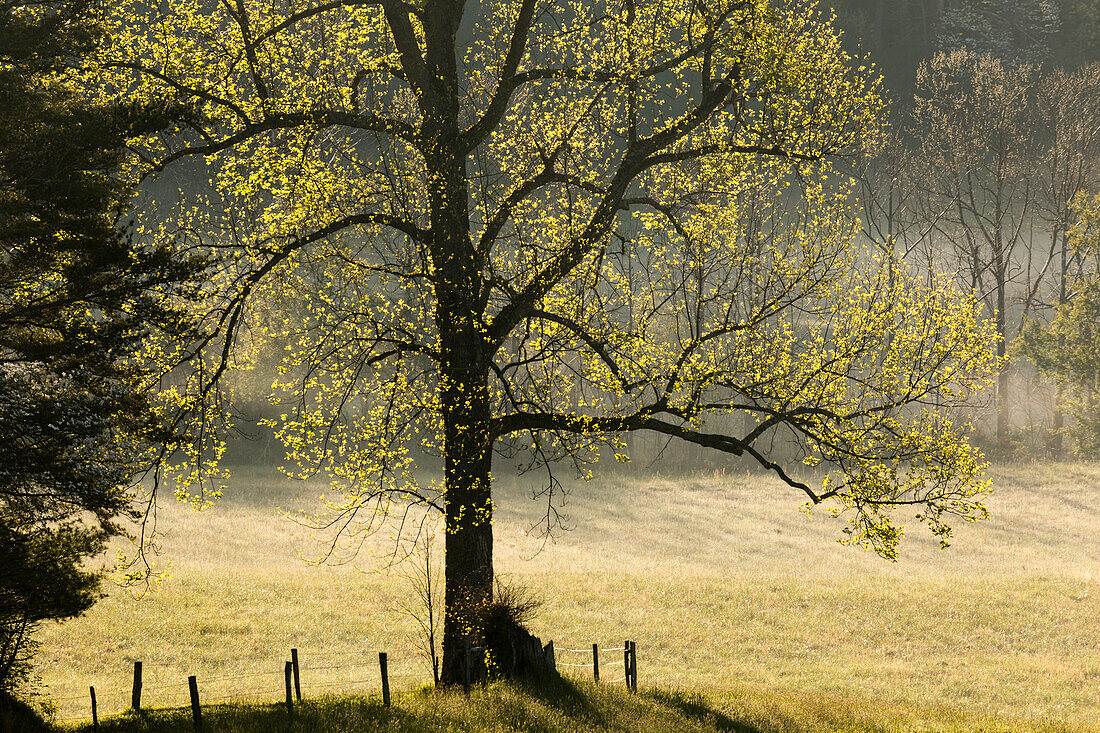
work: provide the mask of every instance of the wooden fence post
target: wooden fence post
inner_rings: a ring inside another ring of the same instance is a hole
[[[90,692],[93,727],[93,731],[98,732],[98,720],[96,695],[94,686],[90,686],[89,690]]]
[[[134,661],[133,678],[132,695],[131,706],[134,711],[140,711],[142,680],[142,661]]]
[[[630,671],[631,683],[631,688],[633,692],[637,693],[637,661],[636,642],[631,640],[630,645],[630,651],[631,667]]]
[[[624,664],[624,672],[625,682],[629,692],[631,688],[630,669],[630,641],[626,640],[624,643],[624,650],[623,654]]]
[[[284,668],[285,696],[287,712],[289,717],[293,717],[292,677],[293,673],[293,665],[291,661],[286,661]]]
[[[592,643],[592,652],[593,668],[594,680],[598,682],[600,678],[599,673],[599,662],[598,643]]]
[[[193,675],[188,677],[194,730],[200,731],[202,726],[201,717],[201,710],[196,676]]]
[[[471,672],[471,643],[468,637],[464,642],[464,658],[463,683],[464,693],[468,696],[470,692]]]
[[[382,687],[383,701],[384,707],[390,707],[391,703],[390,696],[390,690],[388,676],[388,656],[386,652],[379,652],[379,658],[380,672]]]
[[[301,703],[300,678],[298,652],[297,648],[291,648],[291,659],[293,666],[293,677],[295,694],[297,702]]]

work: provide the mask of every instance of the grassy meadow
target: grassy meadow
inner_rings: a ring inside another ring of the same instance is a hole
[[[688,718],[704,730],[777,731],[1100,731],[1100,466],[1073,464],[995,466],[989,522],[957,527],[952,547],[942,552],[920,527],[912,527],[896,564],[835,543],[841,524],[821,513],[800,511],[801,497],[764,474],[726,473],[674,478],[616,474],[573,484],[565,508],[571,529],[551,544],[526,531],[546,508],[530,499],[530,479],[499,478],[495,529],[497,574],[531,588],[544,602],[532,630],[561,650],[621,646],[624,637],[637,640],[640,696],[624,720],[661,710],[681,717],[649,728],[675,730]],[[275,507],[311,509],[322,487],[288,481],[273,473],[238,470],[225,498],[204,513],[171,504],[160,511],[162,561],[171,572],[158,591],[139,597],[117,590],[82,618],[44,629],[38,669],[64,723],[89,717],[88,686],[95,684],[101,716],[128,708],[133,660],[144,662],[144,706],[181,706],[187,699],[186,675],[196,674],[203,702],[276,701],[283,695],[283,665],[292,646],[300,649],[303,694],[378,693],[377,651],[388,651],[398,704],[444,716],[460,700],[414,692],[431,678],[428,666],[416,653],[413,621],[400,607],[413,599],[409,583],[369,558],[339,566],[310,567],[300,559],[318,552],[309,531],[280,516]],[[627,704],[618,688],[588,686],[585,667],[569,667],[590,706]],[[510,686],[494,686],[480,694],[487,709],[513,710],[521,696]],[[621,653],[602,658],[604,680],[621,675]],[[560,651],[558,663],[587,663],[586,653]],[[575,725],[547,723],[545,729],[584,729],[587,717]],[[510,729],[498,721],[483,728]],[[542,720],[531,710],[523,720]]]

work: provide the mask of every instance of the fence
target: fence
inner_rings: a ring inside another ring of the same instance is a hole
[[[308,692],[380,692],[384,706],[391,705],[391,679],[406,680],[414,679],[421,684],[433,682],[431,670],[422,652],[404,650],[395,657],[391,652],[379,652],[377,659],[365,659],[362,652],[322,655],[319,662],[311,662],[309,657],[293,647],[287,660],[269,670],[208,677],[189,675],[185,681],[167,681],[154,673],[168,668],[139,661],[133,662],[132,684],[127,694],[116,689],[109,698],[117,703],[110,712],[156,708],[190,708],[195,730],[201,730],[203,705],[247,702],[284,703],[288,716],[293,717],[296,705],[302,701],[303,688]],[[555,648],[552,640],[549,645],[556,668],[567,673],[590,667],[594,680],[601,681],[600,645],[594,642],[590,648]],[[611,683],[624,682],[629,690],[637,692],[637,662],[635,641],[626,640],[622,647],[603,648],[604,654],[615,654],[616,658],[602,663],[605,669],[621,666],[623,671],[603,680]],[[95,686],[89,686],[88,694],[54,698],[55,702],[76,704],[81,698],[90,703],[88,710],[94,730],[98,730],[98,717],[104,697],[101,690],[98,699]],[[471,646],[468,642],[465,649],[464,688],[469,693],[474,653],[484,653],[484,648]],[[558,653],[575,660],[579,654],[591,655],[590,662],[555,661]],[[62,722],[88,721],[89,715],[62,716]],[[322,683],[314,673],[327,672]]]
[[[615,676],[610,678],[604,677],[603,681],[611,683],[624,683],[631,692],[637,692],[637,654],[636,641],[625,640],[622,647],[602,647],[603,654],[615,654],[616,658],[602,662],[602,667],[614,669]],[[558,668],[575,674],[590,668],[594,681],[601,681],[601,663],[600,656],[601,648],[598,643],[593,643],[590,648],[555,648],[555,655],[564,654],[567,659],[579,659],[583,655],[589,657],[587,661],[555,661]],[[618,658],[618,653],[622,653],[622,658]],[[623,668],[620,673],[618,667]]]
[[[285,703],[290,714],[303,695],[337,692],[381,693],[385,704],[389,704],[391,683],[413,685],[433,682],[431,668],[421,652],[407,649],[399,652],[379,652],[377,658],[362,652],[311,654],[292,648],[288,659],[269,662],[270,668],[258,671],[243,671],[212,676],[188,675],[185,679],[175,668],[141,661],[133,662],[131,683],[125,690],[116,684],[110,689],[89,687],[87,693],[52,698],[55,703],[63,703],[61,722],[89,722],[98,730],[98,714],[155,708],[191,708],[193,717],[201,722],[201,707],[216,704],[248,702],[267,703]]]

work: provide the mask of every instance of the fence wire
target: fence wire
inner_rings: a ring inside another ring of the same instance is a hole
[[[310,690],[347,690],[359,693],[373,691],[381,695],[381,677],[377,652],[298,649],[298,677],[302,693],[307,695]],[[289,649],[284,660],[270,658],[259,664],[271,664],[273,669],[258,671],[220,669],[214,676],[204,677],[200,671],[195,674],[201,706],[243,702],[266,702],[279,705],[285,701],[285,664],[291,657]],[[179,666],[142,661],[141,708],[190,707],[189,681],[169,682],[166,677],[184,674]],[[398,680],[402,687],[415,687],[416,682],[433,682],[431,667],[419,650],[400,647],[394,651],[387,651],[388,676],[391,681]],[[120,683],[117,678],[113,683],[95,685],[98,714],[100,718],[121,713],[131,708],[132,696],[131,677]],[[79,693],[49,697],[58,710],[53,720],[65,724],[92,721],[90,690]],[[298,690],[291,682],[295,699]]]
[[[336,689],[358,692],[369,690],[381,694],[381,674],[375,653],[362,651],[350,652],[327,650],[315,653],[299,649],[298,654],[298,678],[303,695],[312,690],[330,691]],[[200,705],[211,705],[253,702],[283,703],[286,695],[285,664],[290,658],[289,652],[276,669],[260,671],[231,671],[222,669],[217,676],[203,677],[201,673],[196,674]],[[182,674],[179,667],[163,663],[142,663],[141,708],[190,707],[189,681],[169,682],[164,678]],[[406,648],[387,653],[388,676],[390,680],[402,680],[410,687],[417,681],[428,683],[434,682],[431,666],[423,651]],[[91,720],[90,692],[50,697],[57,708],[56,722],[77,723]],[[100,717],[122,713],[131,707],[131,685],[119,688],[117,684],[101,688],[96,686],[97,711]],[[555,654],[585,654],[590,660],[582,662],[557,661],[555,666],[572,669],[592,668],[592,647],[578,648],[555,648]],[[624,666],[624,659],[601,660],[600,667]],[[599,651],[608,654],[627,651],[625,647],[599,647]],[[602,677],[603,681],[610,683],[627,681],[625,674],[613,679]],[[328,673],[320,679],[311,679],[316,673]],[[276,666],[275,658],[261,663]],[[292,683],[295,699],[298,688]]]

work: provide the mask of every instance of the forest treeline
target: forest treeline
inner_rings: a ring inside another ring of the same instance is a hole
[[[1031,61],[1044,61],[1070,70],[1100,59],[1100,6],[1092,0],[834,0],[831,5],[848,44],[854,50],[868,54],[884,74],[888,87],[900,99],[909,96],[914,88],[918,66],[946,47],[966,46],[974,52],[1016,57],[1023,51]]]

